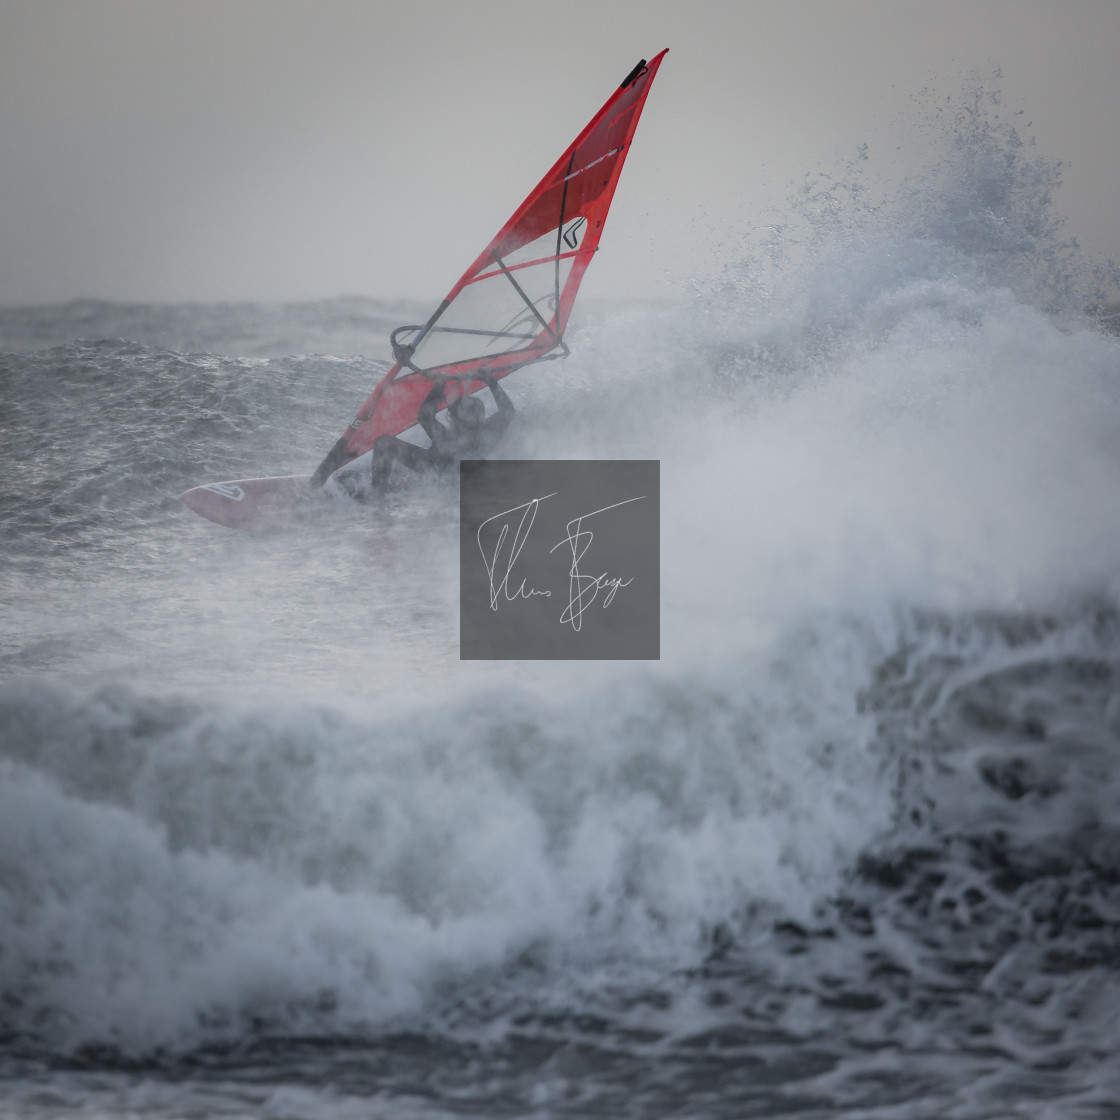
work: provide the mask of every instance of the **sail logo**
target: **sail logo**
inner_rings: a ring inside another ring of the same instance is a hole
[[[562,236],[564,242],[569,248],[573,250],[577,249],[587,223],[586,217],[581,216],[571,223],[564,231]]]

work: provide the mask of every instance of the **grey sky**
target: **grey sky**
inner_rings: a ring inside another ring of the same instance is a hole
[[[807,170],[829,167],[867,142],[873,175],[887,166],[904,133],[913,159],[921,146],[907,126],[925,84],[951,91],[967,71],[1001,69],[1005,108],[1023,108],[1042,153],[1072,163],[1058,201],[1071,233],[1096,252],[1120,256],[1118,107],[1120,103],[1120,4],[1114,0],[919,2],[736,3],[725,0],[454,0],[0,0],[0,304],[13,305],[85,297],[149,300],[318,297],[350,293],[438,299],[638,58],[669,47],[627,165],[602,247],[585,286],[602,294],[664,295],[690,274],[716,271],[705,259]]]

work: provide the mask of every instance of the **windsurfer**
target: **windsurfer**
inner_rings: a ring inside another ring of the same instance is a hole
[[[371,480],[376,490],[387,481],[394,461],[414,471],[448,470],[463,458],[485,458],[500,442],[515,412],[512,402],[491,373],[484,371],[475,375],[490,391],[499,411],[487,418],[484,404],[475,396],[461,396],[448,407],[449,425],[441,423],[436,414],[444,396],[445,380],[437,378],[419,410],[417,420],[431,441],[430,447],[424,448],[393,436],[381,436],[373,445]]]

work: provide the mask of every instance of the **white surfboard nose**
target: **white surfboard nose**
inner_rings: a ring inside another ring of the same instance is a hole
[[[202,485],[188,490],[181,495],[181,500],[193,511],[219,524],[236,529],[256,529],[273,527],[300,518],[326,505],[331,499],[322,489],[311,487],[310,476],[280,476],[269,478],[235,480]]]

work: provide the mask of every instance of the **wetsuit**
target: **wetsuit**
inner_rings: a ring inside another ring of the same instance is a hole
[[[436,415],[443,396],[444,384],[436,381],[420,408],[416,419],[432,442],[430,448],[423,448],[393,436],[383,436],[374,443],[372,463],[372,481],[376,487],[387,480],[394,460],[415,471],[450,469],[463,458],[483,458],[498,445],[516,411],[512,403],[493,375],[479,375],[489,389],[498,407],[497,413],[469,427],[456,421],[453,411],[450,425],[442,424]]]

